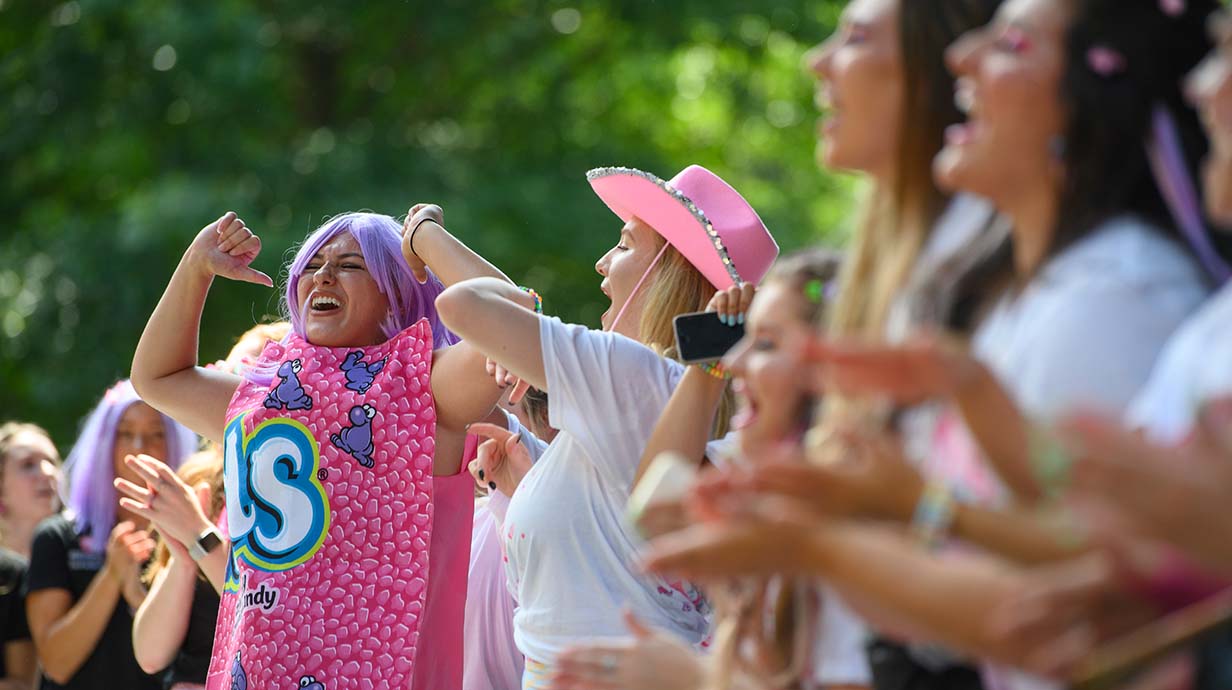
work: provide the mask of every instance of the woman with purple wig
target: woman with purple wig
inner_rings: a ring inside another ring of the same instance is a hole
[[[438,206],[414,206],[403,225],[387,215],[349,212],[329,220],[307,238],[288,266],[283,306],[293,331],[280,343],[270,343],[243,377],[197,366],[197,335],[206,295],[215,275],[272,287],[272,279],[251,267],[261,242],[233,212],[206,226],[191,243],[145,329],[133,362],[133,381],[154,405],[223,447],[229,548],[222,548],[204,520],[181,520],[170,506],[190,503],[167,469],[144,459],[137,464],[146,487],[120,484],[137,511],[149,516],[168,538],[183,543],[223,594],[207,685],[210,690],[282,688],[405,687],[446,690],[461,687],[462,629],[473,495],[470,476],[463,472],[467,425],[491,412],[501,392],[485,368],[485,358],[440,326],[434,300],[445,286],[474,277],[508,278],[445,231]]]
[[[154,545],[146,532],[146,520],[119,505],[113,482],[116,477],[137,478],[124,459],[135,453],[153,453],[174,467],[197,447],[196,435],[143,402],[127,379],[114,385],[91,413],[65,465],[69,488],[67,511],[42,521],[34,536],[28,578],[28,622],[43,671],[42,689],[159,688],[159,681],[141,671],[134,656],[131,637],[132,618],[130,611],[140,605],[145,595],[140,572]]]

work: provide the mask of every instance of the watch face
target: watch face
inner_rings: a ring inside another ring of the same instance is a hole
[[[198,538],[197,543],[205,553],[209,553],[221,544],[221,540],[217,532],[213,530],[210,530]]]

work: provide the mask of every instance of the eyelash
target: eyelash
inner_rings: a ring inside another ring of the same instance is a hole
[[[844,42],[848,44],[857,44],[862,42],[867,39],[867,32],[862,29],[848,29]]]
[[[340,265],[342,269],[364,270],[364,266],[348,263]],[[321,264],[307,264],[304,269],[305,272],[314,272],[320,269]]]
[[[1022,32],[1014,29],[1007,29],[997,39],[996,44],[1000,49],[1017,54],[1023,53],[1030,47],[1030,43]]]

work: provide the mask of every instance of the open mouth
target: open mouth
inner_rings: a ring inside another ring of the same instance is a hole
[[[749,395],[747,391],[740,391],[737,410],[730,420],[730,425],[733,430],[739,430],[747,428],[756,422],[758,415],[758,406],[755,400]]]
[[[315,295],[310,302],[310,308],[312,312],[319,314],[326,314],[334,312],[341,309],[341,305],[340,301],[333,297],[322,295]]]

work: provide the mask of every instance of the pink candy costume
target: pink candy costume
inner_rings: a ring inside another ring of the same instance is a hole
[[[318,690],[402,688],[449,690],[461,687],[462,633],[474,485],[468,473],[433,478],[436,412],[430,385],[433,340],[429,322],[422,320],[380,345],[363,348],[317,348],[292,332],[284,344],[269,344],[256,366],[278,372],[270,386],[244,379],[228,409],[224,438],[227,516],[232,552],[219,615],[207,687],[211,690]]]

